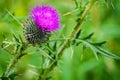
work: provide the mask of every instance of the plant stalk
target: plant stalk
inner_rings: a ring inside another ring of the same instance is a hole
[[[75,34],[76,36],[76,34],[80,29],[80,28],[86,17],[89,12],[93,6],[94,4],[97,0],[91,0],[85,9],[80,20],[79,20],[74,29],[70,35],[64,43],[60,49],[57,53],[56,56],[56,60],[57,60],[60,58],[63,53],[63,52],[68,44],[72,39],[74,36]],[[46,69],[45,73],[43,73],[42,77],[38,80],[46,80],[47,78],[47,74],[52,70],[53,70],[56,65],[56,61],[55,62],[51,64],[48,68],[49,69]]]
[[[8,77],[9,73],[13,68],[18,61],[24,54],[20,53],[14,57],[8,66],[6,70],[3,74],[2,77]]]
[[[2,77],[8,77],[10,72],[13,68],[15,65],[19,60],[20,59],[25,55],[27,54],[23,52],[25,51],[24,50],[27,48],[27,44],[25,43],[23,43],[22,48],[21,46],[20,51],[17,52],[16,50],[16,55],[14,56],[12,60],[7,67],[7,68],[3,74]]]
[[[74,29],[68,38],[64,43],[56,55],[56,58],[60,57],[62,54],[67,45],[68,45],[69,41],[71,41],[74,36],[80,29],[80,28],[86,17],[89,12],[94,4],[97,0],[92,0],[87,6],[83,13],[81,18],[78,22]]]

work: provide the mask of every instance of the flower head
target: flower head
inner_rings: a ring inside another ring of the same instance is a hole
[[[52,32],[58,29],[59,27],[59,17],[57,12],[56,9],[53,8],[49,6],[36,6],[31,12],[31,17],[34,21],[38,28],[40,29],[44,32],[46,30]]]
[[[26,37],[28,43],[34,44],[38,43],[36,44],[41,44],[47,41],[48,40],[51,33],[52,32],[58,29],[59,27],[59,18],[58,14],[55,9],[50,7],[51,6],[43,6],[39,7],[41,6],[36,6],[31,12],[30,16],[25,22],[23,25],[24,25],[24,33]]]

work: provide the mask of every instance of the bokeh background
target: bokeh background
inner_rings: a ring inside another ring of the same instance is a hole
[[[79,10],[76,9],[76,6],[74,0],[0,0],[0,45],[4,40],[3,34],[5,35],[7,39],[5,40],[10,41],[14,41],[13,38],[12,33],[14,33],[19,36],[20,34],[22,37],[24,41],[25,39],[23,34],[23,30],[19,22],[23,23],[30,13],[31,9],[35,7],[37,5],[49,5],[56,8],[59,13],[60,16],[61,28],[52,35],[52,39],[57,39],[56,35],[57,37],[59,34],[61,38],[67,38],[75,26],[77,22],[76,23],[77,18],[81,16],[80,14],[79,16]],[[64,51],[64,54],[59,62],[59,64],[51,74],[53,75],[53,76],[52,80],[120,80],[120,61],[112,59],[113,58],[106,57],[102,55],[98,55],[99,59],[97,60],[94,55],[92,51],[88,48],[83,52],[82,49],[83,48],[82,44],[76,47],[72,46]],[[120,56],[120,0],[99,0],[94,6],[81,27],[82,27],[82,35],[80,36],[85,36],[94,31],[94,35],[92,37],[93,42],[106,41],[108,42],[102,46],[107,50],[119,56]],[[39,76],[40,69],[42,62],[41,54],[35,50],[34,51],[34,47],[30,47],[27,51],[28,51],[28,55],[26,55],[19,60],[14,69],[19,75],[16,76],[15,80],[37,80],[38,74]],[[12,53],[14,51],[12,46],[11,46],[6,50],[5,50],[0,47],[0,76],[2,75],[10,61],[13,58]],[[78,6],[85,7],[89,0],[77,0],[79,4]],[[12,13],[14,17],[11,16]],[[61,29],[63,31],[60,33]]]

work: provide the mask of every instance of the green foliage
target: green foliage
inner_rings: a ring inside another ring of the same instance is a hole
[[[120,57],[119,51],[120,43],[119,38],[120,40],[119,34],[120,34],[119,30],[120,20],[118,17],[120,16],[119,11],[120,13],[119,7],[120,5],[119,0],[98,0],[97,1],[93,6],[89,13],[84,17],[86,17],[84,21],[80,27],[80,28],[77,33],[73,37],[69,39],[69,36],[74,29],[74,28],[83,18],[83,13],[84,13],[86,8],[87,8],[88,3],[96,1],[96,0],[48,0],[38,0],[36,1],[32,0],[26,1],[28,0],[18,0],[14,1],[4,0],[0,2],[0,10],[1,8],[0,15],[0,75],[1,79],[0,80],[102,80],[100,79],[107,80],[118,80],[120,79],[119,74],[120,74],[119,65]],[[41,45],[34,45],[26,43],[25,37],[23,34],[23,28],[22,24],[27,17],[32,7],[36,5],[37,4],[42,5],[43,3],[47,5],[51,5],[58,9],[59,14],[60,12],[61,18],[61,28],[57,31],[52,34],[48,42],[45,43]],[[59,52],[64,44],[64,42],[68,40],[68,42],[60,56],[56,56]]]

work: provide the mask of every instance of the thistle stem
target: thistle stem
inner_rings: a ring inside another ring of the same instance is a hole
[[[14,57],[8,66],[6,70],[3,74],[2,77],[8,77],[9,73],[13,68],[18,61],[24,54],[20,53]]]
[[[97,0],[91,0],[91,1],[87,6],[83,13],[81,18],[78,22],[74,29],[70,35],[66,40],[60,49],[57,53],[56,56],[56,60],[58,60],[61,56],[62,55],[64,50],[68,44],[72,39],[74,36],[75,34],[76,36],[76,34],[80,29],[80,27],[84,21],[87,15],[93,6],[94,4]],[[56,65],[56,61],[50,65],[45,71],[42,75],[43,76],[39,79],[42,80],[46,80],[47,76],[48,73],[52,70],[53,70]]]
[[[87,6],[83,13],[81,18],[78,22],[74,29],[68,38],[64,43],[56,55],[56,58],[60,57],[62,54],[64,50],[68,44],[71,39],[72,41],[72,39],[76,33],[80,30],[80,28],[86,17],[89,12],[94,4],[97,0],[92,0]]]
[[[10,72],[19,60],[20,58],[21,60],[21,56],[22,57],[27,54],[23,52],[27,47],[27,44],[25,43],[24,42],[20,49],[21,50],[17,52],[16,50],[16,55],[14,56],[12,60],[7,67],[7,68],[3,74],[2,77],[8,77]]]

